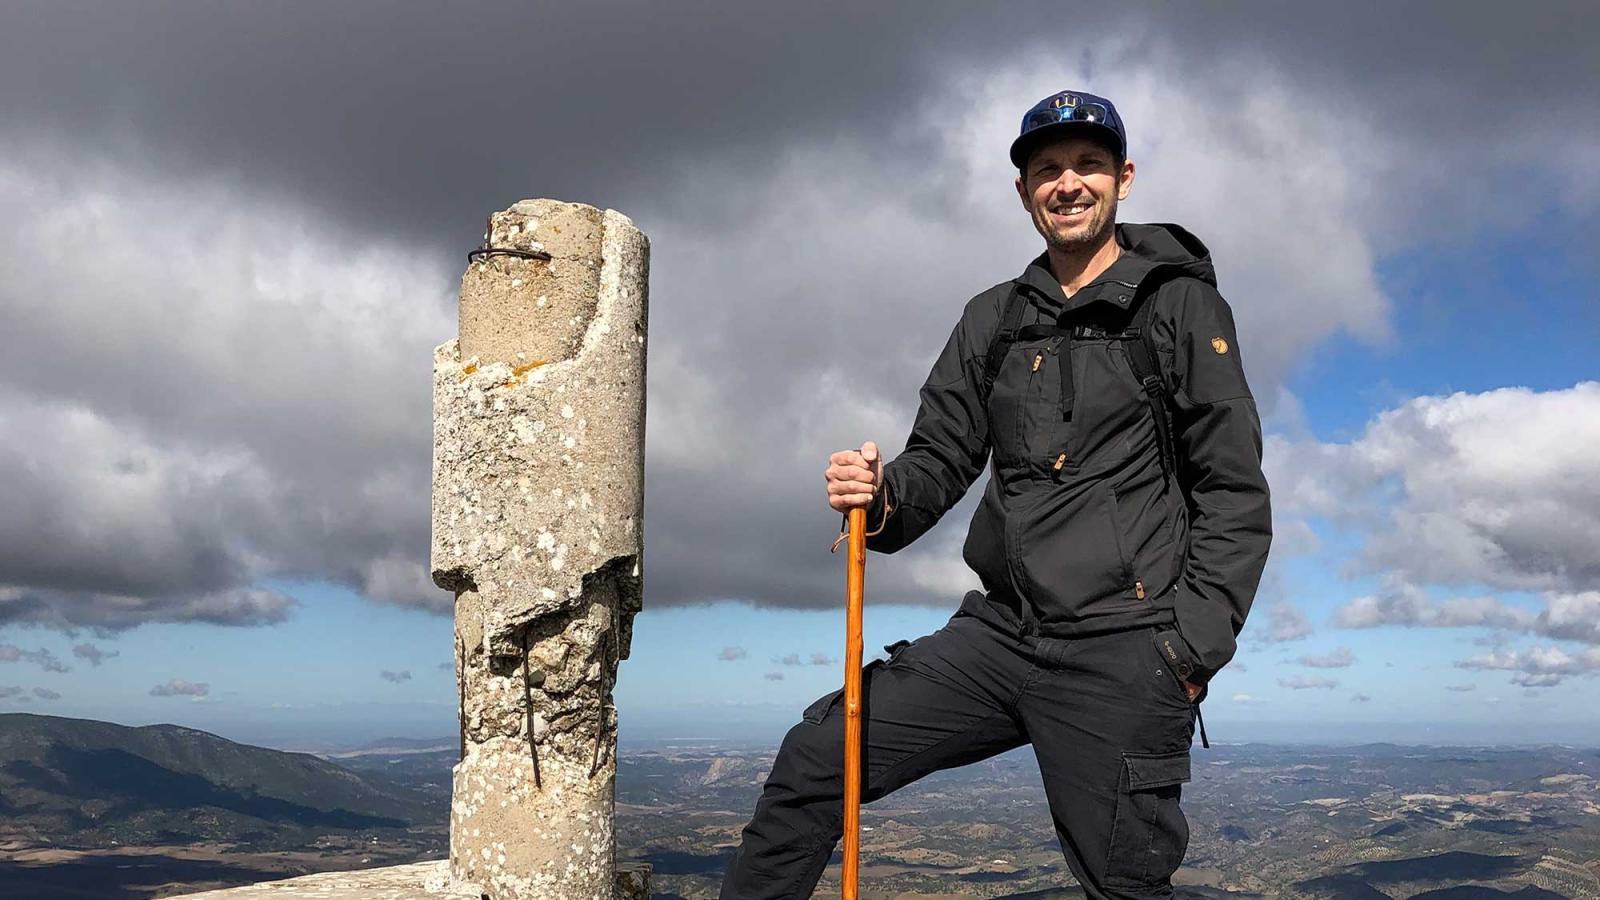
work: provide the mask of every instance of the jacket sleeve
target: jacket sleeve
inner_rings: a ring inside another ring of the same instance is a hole
[[[891,554],[917,540],[960,500],[985,466],[989,455],[988,422],[978,389],[988,347],[982,321],[993,318],[989,332],[999,323],[992,301],[985,293],[973,299],[939,355],[919,393],[919,408],[903,452],[883,464],[883,486],[868,509],[868,550]]]
[[[1180,658],[1186,644],[1189,658],[1176,663],[1180,675],[1202,686],[1234,656],[1236,641],[1255,596],[1272,540],[1269,491],[1261,466],[1262,438],[1258,413],[1244,375],[1231,308],[1213,287],[1197,280],[1183,279],[1173,326],[1174,445],[1178,461],[1178,479],[1186,501],[1190,525],[1189,544],[1175,599]]]

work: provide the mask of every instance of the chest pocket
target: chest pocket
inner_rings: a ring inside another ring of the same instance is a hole
[[[1070,363],[1070,353],[1062,352],[1067,340],[1059,336],[1048,335],[1034,338],[1019,337],[1002,360],[989,396],[992,450],[1000,467],[1013,470],[1036,462],[1038,456],[1060,439],[1064,425],[1060,375],[1062,363]]]
[[[1153,437],[1148,408],[1138,379],[1129,363],[1126,352],[1127,337],[1100,332],[1072,342],[1075,397],[1070,417],[1056,449],[1063,465],[1055,471],[1069,473],[1084,467],[1101,470],[1117,465],[1150,441]]]
[[[1041,477],[1065,477],[1080,470],[1089,461],[1096,469],[1126,457],[1147,438],[1143,394],[1125,353],[1126,334],[1083,324],[1068,329],[1036,325],[1022,328],[999,368],[990,398],[992,440],[998,464]]]

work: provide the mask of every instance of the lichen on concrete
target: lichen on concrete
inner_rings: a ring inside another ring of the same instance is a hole
[[[461,880],[480,883],[491,898],[595,898],[612,896],[615,871],[612,825],[616,724],[611,695],[619,661],[628,657],[633,616],[641,607],[647,241],[624,215],[580,205],[532,199],[490,217],[489,245],[545,251],[550,260],[492,256],[470,263],[462,284],[462,334],[434,353],[434,470],[432,572],[435,583],[456,593],[456,645],[464,755],[455,772],[451,832],[451,870]]]

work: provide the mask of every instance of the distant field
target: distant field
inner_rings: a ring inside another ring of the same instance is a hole
[[[297,875],[441,858],[446,854],[450,772],[457,750],[434,742],[393,741],[324,758],[249,747],[189,729],[139,729],[42,717],[0,716],[0,898],[131,900]],[[1194,750],[1194,781],[1184,788],[1192,839],[1177,880],[1180,898],[1301,897],[1317,900],[1483,900],[1600,900],[1600,750],[1560,747],[1522,749],[1242,744]],[[1031,752],[1025,749],[927,779],[863,808],[862,900],[929,900],[1081,897],[1063,863]],[[772,762],[772,748],[680,743],[622,753],[617,802],[619,856],[652,862],[658,900],[712,898]],[[826,872],[817,896],[838,896],[837,863]]]

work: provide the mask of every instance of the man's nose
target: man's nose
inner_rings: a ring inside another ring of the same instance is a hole
[[[1055,188],[1056,193],[1064,195],[1076,194],[1082,188],[1082,181],[1074,170],[1068,169],[1063,171],[1056,181]]]

